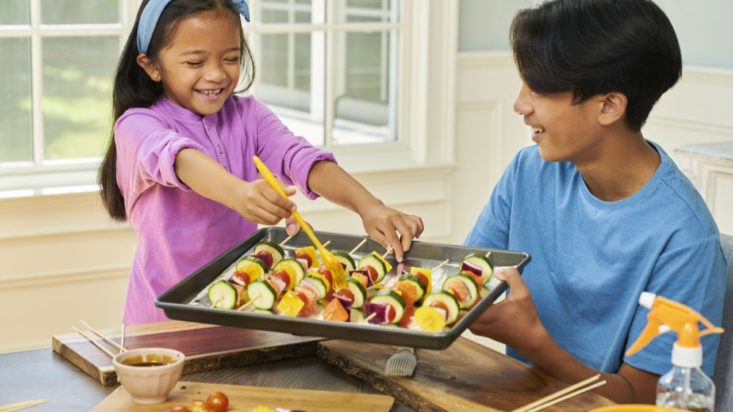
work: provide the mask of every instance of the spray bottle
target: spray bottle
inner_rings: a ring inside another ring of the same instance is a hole
[[[655,336],[674,330],[679,337],[673,346],[672,359],[673,369],[659,379],[657,389],[656,405],[694,411],[714,412],[715,391],[714,382],[700,370],[703,358],[703,353],[699,338],[705,335],[724,332],[722,328],[716,327],[699,313],[684,305],[649,292],[642,292],[639,301],[640,305],[650,309],[647,318],[649,322],[636,341],[626,353],[627,357],[644,348]],[[701,332],[698,327],[699,321],[707,328]]]

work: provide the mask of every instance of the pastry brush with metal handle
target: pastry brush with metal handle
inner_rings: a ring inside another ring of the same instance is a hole
[[[407,348],[404,348],[393,354],[389,357],[385,364],[385,375],[390,376],[412,376],[416,367],[417,363],[415,351],[411,346]]]
[[[332,289],[337,290],[347,286],[347,277],[344,269],[342,265],[323,245],[309,226],[302,217],[298,211],[293,211],[292,214],[299,224],[301,228],[306,234],[314,245],[318,250],[324,263],[331,272],[334,285]],[[252,158],[258,170],[269,185],[283,198],[288,199],[287,195],[277,179],[271,172],[268,167],[264,164],[258,156],[253,156]]]

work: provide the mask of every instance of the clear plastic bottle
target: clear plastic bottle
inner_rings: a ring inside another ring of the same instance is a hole
[[[691,411],[708,412],[714,412],[715,389],[713,381],[702,372],[699,367],[682,367],[676,366],[671,370],[660,378],[657,387],[657,392],[656,405]]]
[[[715,387],[713,382],[700,368],[703,362],[703,349],[699,338],[706,335],[724,332],[722,328],[716,327],[696,311],[680,303],[643,291],[639,300],[640,305],[650,309],[647,325],[632,346],[626,353],[627,356],[633,355],[649,343],[655,336],[674,330],[678,336],[677,341],[673,344],[671,360],[673,368],[658,380],[656,406],[669,407],[688,411],[715,412]],[[707,328],[701,331],[698,327],[699,321]]]

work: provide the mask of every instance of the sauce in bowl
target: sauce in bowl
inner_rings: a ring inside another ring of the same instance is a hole
[[[136,355],[128,357],[122,360],[121,363],[125,365],[139,367],[150,367],[161,366],[173,363],[176,359],[173,357],[166,354],[152,353],[147,353],[149,354]]]

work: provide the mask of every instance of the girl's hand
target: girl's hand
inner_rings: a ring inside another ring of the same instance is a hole
[[[290,217],[296,206],[294,202],[281,196],[273,189],[269,185],[265,180],[261,179],[251,182],[242,182],[235,194],[234,209],[249,221],[259,224],[273,225],[278,223],[281,219]],[[296,194],[296,188],[289,186],[284,188],[285,193],[289,196]]]
[[[488,337],[509,345],[522,355],[535,351],[543,347],[551,337],[540,321],[530,292],[516,268],[509,268],[495,273],[496,278],[507,281],[509,293],[505,299],[487,308],[483,314],[477,318],[469,328],[475,334]]]
[[[381,204],[368,208],[368,211],[361,215],[364,227],[369,236],[387,249],[391,247],[398,263],[403,260],[404,252],[408,251],[411,245],[413,238],[418,238],[425,228],[421,218],[417,216],[405,214]]]

